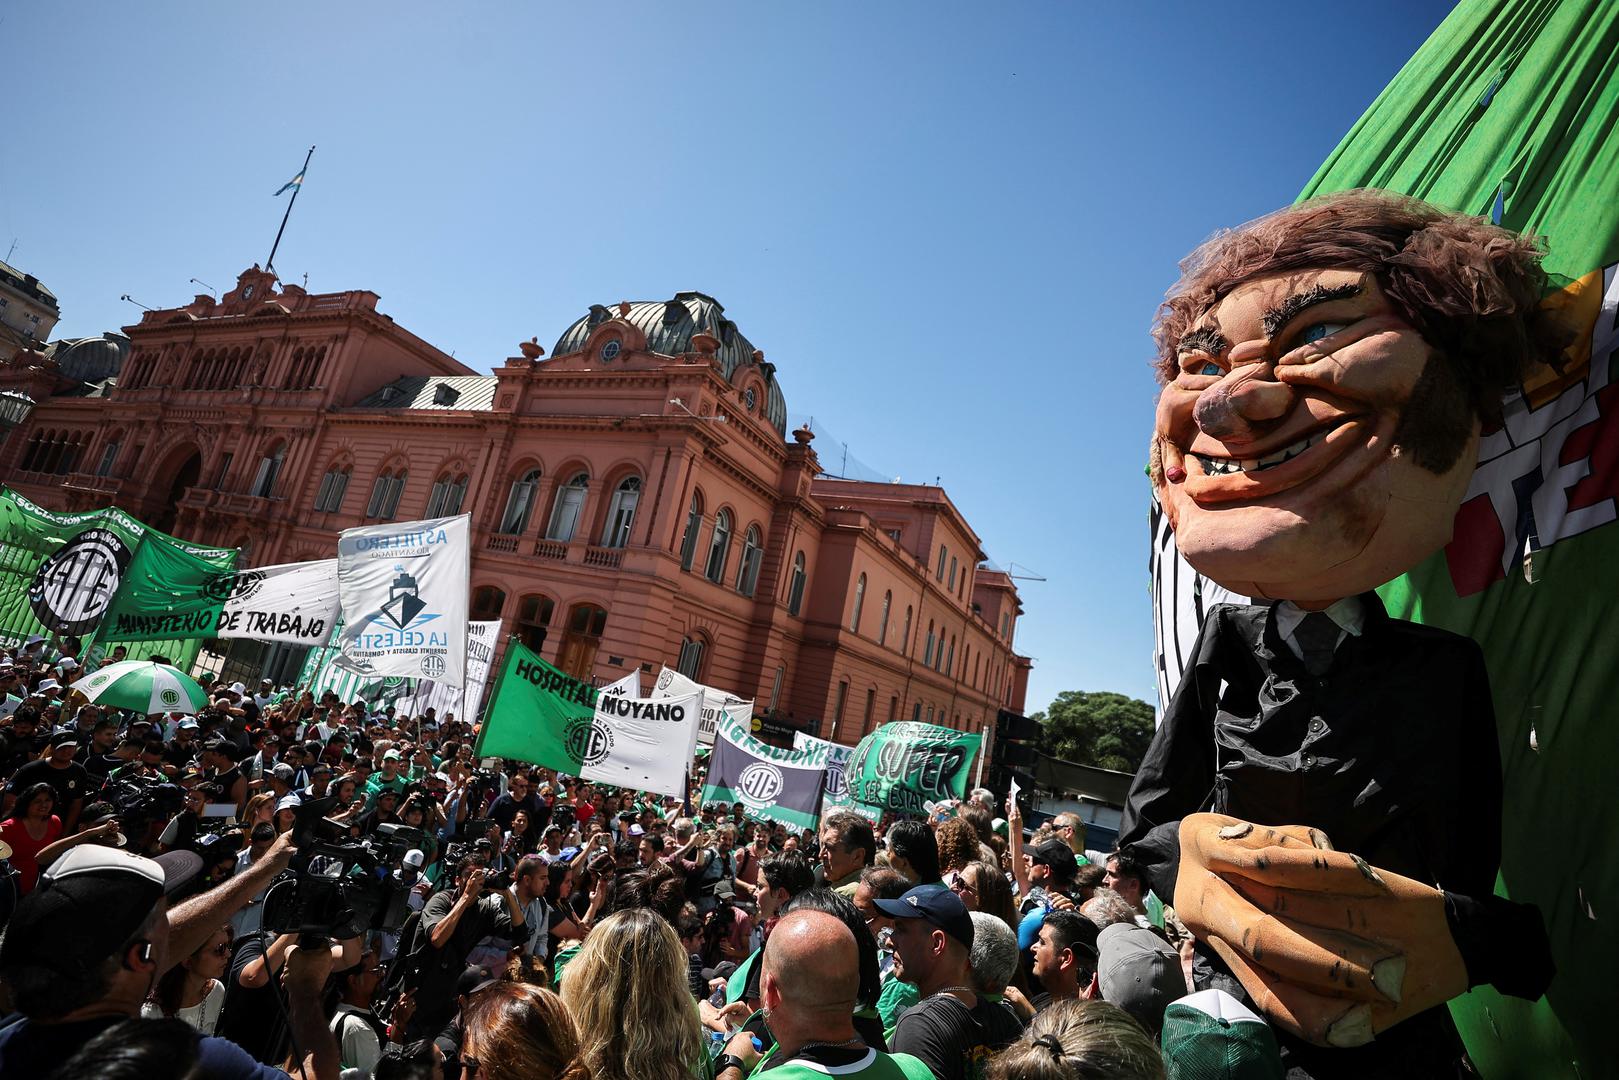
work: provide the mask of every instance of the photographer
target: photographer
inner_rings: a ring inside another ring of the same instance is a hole
[[[465,969],[467,958],[478,941],[488,935],[512,936],[524,933],[524,912],[510,889],[482,896],[486,872],[482,860],[476,855],[463,857],[455,867],[454,888],[445,890],[429,900],[422,913],[408,959],[415,967],[416,1010],[409,1029],[410,1038],[432,1038],[446,1022],[455,1009],[455,982]]]
[[[292,855],[291,841],[281,841],[274,852],[240,878],[169,909],[167,896],[183,887],[197,869],[197,857],[176,852],[154,861],[92,844],[78,848],[59,859],[38,890],[20,903],[0,944],[0,976],[22,1016],[0,1031],[0,1076],[45,1077],[78,1048],[121,1020],[136,1016],[158,979],[180,959],[195,954],[243,901],[284,867]],[[338,1054],[317,1001],[331,964],[327,951],[294,949],[286,975],[290,1021],[305,1056],[300,1066],[311,1080],[338,1080]],[[202,1076],[267,1080],[284,1075],[258,1064],[228,1040],[196,1035]]]

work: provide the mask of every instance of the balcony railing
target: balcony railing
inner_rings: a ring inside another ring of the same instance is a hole
[[[65,488],[81,492],[110,496],[118,493],[122,479],[112,476],[99,476],[88,473],[77,472],[68,475],[61,485]]]
[[[568,543],[540,538],[535,541],[533,553],[536,557],[560,561],[564,561],[567,557]]]
[[[591,546],[585,549],[583,563],[588,566],[612,569],[617,569],[621,565],[623,553],[622,549]]]
[[[486,550],[505,553],[514,553],[517,548],[518,537],[514,535],[507,535],[495,534],[489,536],[485,544]]]

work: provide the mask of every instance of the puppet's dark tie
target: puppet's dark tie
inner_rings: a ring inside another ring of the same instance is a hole
[[[1334,651],[1341,632],[1337,624],[1326,614],[1319,612],[1312,612],[1305,615],[1294,631],[1294,637],[1302,652],[1302,659],[1307,670],[1312,675],[1318,677],[1325,674],[1331,667]]]

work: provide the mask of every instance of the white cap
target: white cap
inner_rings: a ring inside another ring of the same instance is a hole
[[[290,794],[281,798],[277,803],[276,808],[276,812],[289,809],[296,809],[301,805],[301,801],[296,795]]]
[[[36,692],[41,694],[60,689],[61,685],[56,679],[50,678],[46,678],[41,680],[36,689]]]
[[[68,656],[59,660],[56,666],[65,671],[70,671],[78,669],[80,665],[74,657]]]
[[[241,695],[245,693],[245,686],[242,682],[238,681],[231,684],[229,688],[232,692],[238,695]]]
[[[419,869],[424,865],[425,859],[424,853],[419,849],[410,849],[404,856],[402,864]]]

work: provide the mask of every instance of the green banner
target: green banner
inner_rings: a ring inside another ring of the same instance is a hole
[[[877,809],[916,814],[925,813],[924,803],[965,798],[970,778],[969,769],[982,744],[982,733],[964,733],[950,728],[920,722],[906,721],[885,723],[860,740],[847,766],[846,777],[851,795],[858,802]]]
[[[594,688],[548,664],[514,638],[509,641],[504,663],[488,706],[475,750],[478,757],[492,756],[528,762],[575,776],[581,772],[598,696]]]
[[[213,564],[216,572],[234,566],[235,550],[190,545],[153,529],[116,507],[86,512],[58,512],[45,509],[9,489],[0,489],[0,643],[18,644],[35,634],[51,638],[67,635],[80,636],[87,651],[99,654],[111,645],[89,650],[93,639],[109,643],[115,640],[102,623],[138,556],[149,543],[168,546]],[[159,654],[183,669],[189,669],[200,645],[197,640],[170,637],[145,640],[129,648],[130,659]]]
[[[103,619],[100,638],[121,641],[141,641],[212,637],[218,625],[220,611],[235,581],[234,550],[226,550],[228,561],[218,556],[206,557],[150,532],[140,544]]]

